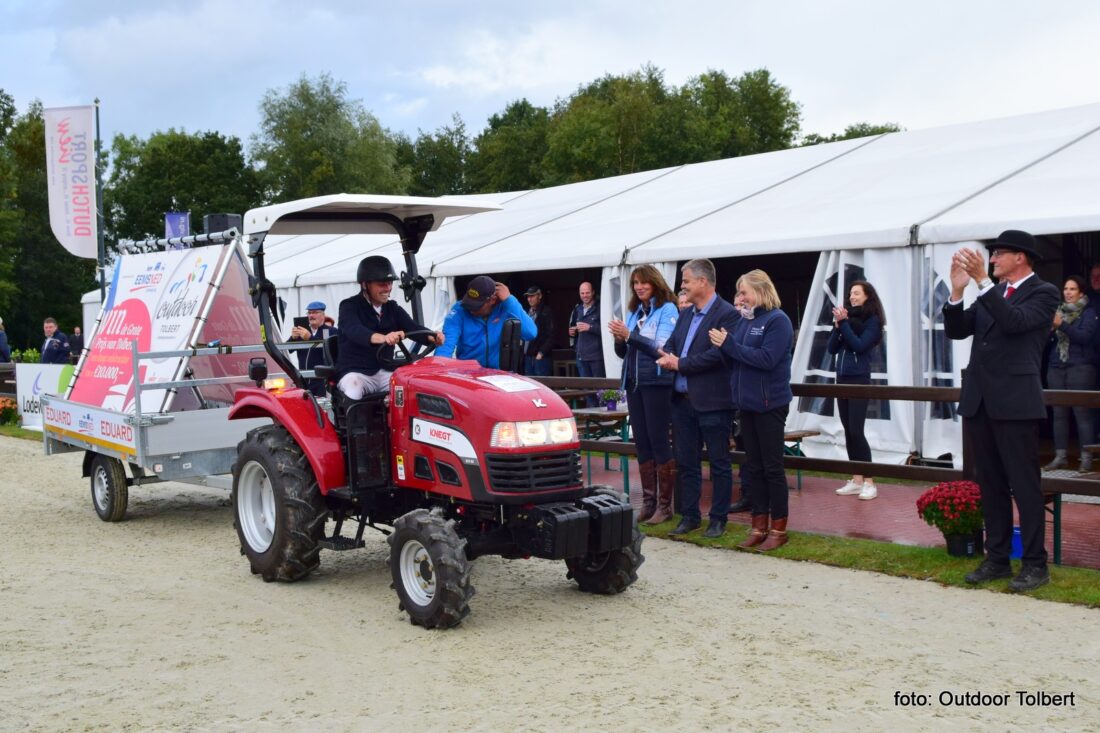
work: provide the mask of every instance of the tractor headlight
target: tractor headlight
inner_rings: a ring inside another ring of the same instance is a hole
[[[512,448],[554,445],[575,442],[577,438],[576,422],[572,417],[548,420],[498,423],[493,428],[490,443],[491,447],[500,448]]]

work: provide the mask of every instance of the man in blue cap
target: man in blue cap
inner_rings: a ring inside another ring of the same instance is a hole
[[[296,325],[292,328],[289,341],[311,341],[318,342],[307,349],[296,350],[299,368],[305,370],[312,369],[324,363],[324,353],[323,342],[326,337],[338,334],[337,329],[333,326],[326,326],[325,321],[326,304],[320,301],[312,301],[306,306],[307,326]],[[325,396],[325,381],[320,378],[309,379],[307,384],[311,392],[318,396]]]

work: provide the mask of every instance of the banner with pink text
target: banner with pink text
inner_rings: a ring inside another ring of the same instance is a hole
[[[44,109],[46,156],[50,223],[54,235],[66,250],[79,257],[97,259],[97,215],[95,161],[95,106],[87,106]]]

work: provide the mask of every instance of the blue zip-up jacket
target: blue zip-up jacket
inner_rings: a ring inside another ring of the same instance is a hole
[[[731,388],[733,402],[738,409],[754,412],[767,412],[788,405],[793,398],[790,382],[793,339],[793,328],[789,317],[779,307],[768,311],[758,306],[754,311],[755,317],[751,319],[741,318],[720,347],[723,356],[732,361]]]
[[[1064,333],[1069,339],[1068,361],[1062,362],[1059,356],[1057,346],[1057,340],[1052,333],[1052,342],[1048,357],[1048,366],[1052,368],[1065,368],[1079,365],[1096,364],[1097,359],[1095,339],[1100,326],[1100,317],[1097,310],[1091,309],[1091,301],[1089,305],[1073,323],[1063,323],[1054,331]]]
[[[862,333],[856,334],[848,319],[843,320],[831,331],[827,344],[828,353],[838,354],[836,364],[837,377],[869,377],[871,372],[871,358],[873,350],[881,340],[882,326],[878,316],[872,314],[864,321]]]
[[[521,337],[528,342],[535,339],[538,333],[536,324],[521,306],[515,296],[510,295],[506,300],[497,304],[485,319],[472,315],[459,301],[453,305],[445,319],[442,329],[446,342],[433,353],[438,356],[477,360],[483,367],[500,369],[499,357],[501,334],[505,320],[514,319],[521,321]]]
[[[630,333],[627,342],[614,341],[615,353],[624,360],[622,371],[622,389],[632,391],[638,387],[655,386],[670,386],[676,375],[657,366],[658,349],[663,348],[676,326],[679,311],[675,303],[667,302],[659,307],[653,308],[654,299],[650,298],[651,313],[642,327],[637,328],[645,309],[641,305],[627,317],[626,326]]]

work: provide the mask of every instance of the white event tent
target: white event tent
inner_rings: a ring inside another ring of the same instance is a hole
[[[694,257],[720,258],[814,252],[821,253],[794,352],[793,381],[827,381],[833,374],[820,349],[829,325],[825,315],[852,278],[864,277],[877,285],[887,310],[887,357],[875,381],[901,385],[956,384],[970,344],[944,341],[938,319],[951,252],[963,243],[974,246],[1008,228],[1022,228],[1040,236],[1100,231],[1100,103],[1068,109],[885,135],[651,171],[531,191],[456,197],[464,203],[492,203],[502,210],[448,220],[425,240],[417,265],[429,282],[424,292],[425,320],[437,327],[455,298],[455,278],[483,274],[600,267],[603,319],[620,314],[633,265],[655,263],[674,284],[677,264]],[[386,254],[399,272],[405,267],[395,238],[380,235],[310,236],[268,237],[267,273],[295,315],[311,300],[325,300],[334,314],[337,302],[355,292],[354,273],[359,259],[370,254]],[[902,460],[913,451],[930,456],[959,451],[959,427],[951,412],[895,401],[867,425],[876,460]],[[804,444],[808,454],[844,457],[839,421],[821,401],[795,401],[787,427],[813,428],[823,435]],[[609,345],[604,349],[609,374],[617,373],[618,363]],[[97,308],[98,292],[86,296],[85,316]]]

